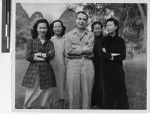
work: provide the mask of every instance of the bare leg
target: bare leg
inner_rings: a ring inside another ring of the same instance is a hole
[[[27,107],[31,107],[31,105],[39,96],[43,90],[39,88],[41,87],[39,85],[34,91],[27,104]]]
[[[34,89],[26,88],[25,92],[25,96],[24,107],[22,108],[26,108],[26,105],[29,100],[31,97],[34,91]]]
[[[52,94],[53,90],[53,88],[49,88],[51,89],[43,90],[44,92],[42,97],[41,106],[42,107],[46,107],[47,100],[50,95]]]

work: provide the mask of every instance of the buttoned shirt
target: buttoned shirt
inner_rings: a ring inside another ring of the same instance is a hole
[[[82,33],[79,33],[77,28],[75,28],[75,29],[65,35],[65,53],[67,57],[78,57],[76,56],[81,57],[81,56],[84,57],[92,57],[93,55],[94,38],[94,34],[90,31],[88,29],[84,29],[86,30]]]

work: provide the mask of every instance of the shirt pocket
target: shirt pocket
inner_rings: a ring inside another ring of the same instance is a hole
[[[79,37],[75,36],[74,35],[71,39],[72,45],[80,45],[81,43]]]

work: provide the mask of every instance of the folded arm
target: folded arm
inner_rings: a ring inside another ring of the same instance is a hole
[[[120,55],[116,56],[113,57],[115,61],[117,61],[124,60],[126,57],[126,48],[124,40],[121,44],[121,48]]]
[[[110,53],[106,50],[105,41],[106,40],[102,40],[101,42],[100,49],[100,56],[103,58],[111,60],[110,59],[112,58],[111,53]]]
[[[80,55],[81,53],[81,45],[74,45],[69,37],[66,37],[65,42],[65,54],[70,56],[73,55]]]
[[[26,54],[26,60],[31,62],[40,61],[48,61],[54,58],[55,54],[53,42],[50,47],[50,51],[46,53],[39,52],[35,53],[33,51],[33,40],[31,40],[27,43]]]
[[[86,54],[88,54],[93,53],[94,41],[94,35],[93,34],[89,37],[88,42],[88,43],[82,47],[81,52],[81,53]]]

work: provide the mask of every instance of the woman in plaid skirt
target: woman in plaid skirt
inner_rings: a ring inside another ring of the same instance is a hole
[[[32,38],[27,44],[26,56],[26,60],[30,62],[30,64],[25,75],[23,79],[22,85],[26,87],[25,91],[26,91],[25,99],[24,104],[24,108],[30,109],[31,107],[32,109],[32,103],[39,98],[41,98],[38,106],[41,106],[38,108],[46,108],[46,101],[53,91],[53,87],[57,86],[56,85],[55,82],[55,78],[52,66],[51,67],[50,60],[52,60],[53,59],[55,54],[54,50],[54,46],[52,42],[49,40],[51,36],[51,34],[49,24],[46,19],[40,19],[34,24],[33,29],[31,32]]]

